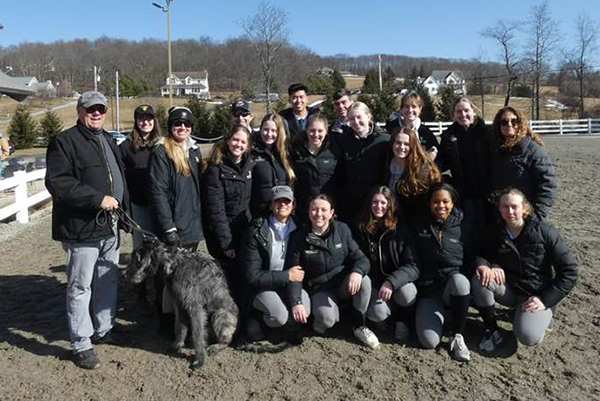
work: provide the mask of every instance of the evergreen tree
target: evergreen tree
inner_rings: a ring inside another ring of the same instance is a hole
[[[453,121],[453,104],[457,97],[452,86],[445,86],[441,91],[441,97],[437,104],[437,121]]]
[[[394,111],[399,109],[398,98],[391,93],[383,93],[385,94],[369,95],[360,95],[357,100],[365,103],[371,111],[375,122],[386,122],[393,110]]]
[[[213,127],[212,123],[211,114],[209,110],[207,110],[206,103],[201,101],[195,96],[190,96],[186,105],[190,110],[194,116],[196,120],[193,131],[193,135],[200,137],[209,137],[212,135]]]
[[[230,130],[232,125],[231,122],[231,114],[229,104],[223,104],[214,109],[211,118],[212,126],[212,130],[209,137],[214,138],[227,134]],[[208,137],[203,135],[202,137]]]
[[[328,94],[325,100],[322,105],[321,109],[321,113],[326,116],[327,119],[330,124],[334,122],[337,118],[337,116],[333,107],[333,96],[332,94]]]
[[[63,125],[62,121],[58,115],[54,111],[48,110],[45,114],[39,126],[39,131],[38,135],[44,139],[43,145],[47,146],[51,139],[55,137],[59,133],[63,130]]]
[[[37,135],[37,124],[32,118],[26,105],[24,104],[19,104],[11,120],[8,131],[10,138],[14,141],[16,149],[23,149],[30,148],[35,140]]]
[[[374,69],[370,69],[367,73],[364,80],[362,92],[365,94],[376,94],[380,93],[379,81],[379,77],[378,72]]]
[[[423,122],[431,122],[435,121],[436,115],[435,105],[427,89],[421,84],[417,84],[414,89],[419,95],[423,101],[423,108],[420,117]]]
[[[384,71],[382,77],[382,83],[383,87],[389,89],[393,87],[394,86],[395,74],[392,68],[388,66]]]
[[[168,116],[167,109],[164,105],[160,104],[155,110],[155,115],[158,121],[159,125],[159,127],[163,136],[167,135],[168,125]]]
[[[306,79],[305,84],[310,94],[328,94],[333,92],[333,83],[332,78],[324,74],[313,74]]]
[[[346,87],[346,82],[339,71],[336,68],[333,73],[331,79],[332,77],[333,92],[337,91],[341,89],[345,89]]]
[[[138,96],[148,92],[149,90],[149,85],[144,79],[139,76],[123,74],[119,81],[120,94],[123,96]]]

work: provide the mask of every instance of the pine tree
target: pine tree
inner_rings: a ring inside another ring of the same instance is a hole
[[[335,69],[332,75],[332,83],[334,92],[346,88],[346,82],[339,71]]]
[[[36,138],[37,132],[37,124],[32,118],[26,105],[22,104],[19,104],[11,120],[8,131],[10,138],[14,141],[16,149],[25,149],[31,147]]]
[[[44,117],[40,123],[38,135],[44,139],[44,145],[47,146],[51,139],[55,137],[59,133],[63,130],[63,123],[59,116],[52,110],[48,110],[45,114]]]
[[[441,97],[437,104],[437,121],[453,121],[453,110],[452,110],[454,102],[457,97],[452,86],[445,86],[441,91]]]
[[[190,96],[190,97],[186,105],[190,110],[194,116],[196,120],[193,131],[193,135],[200,137],[209,137],[212,135],[213,127],[212,122],[211,115],[210,111],[206,109],[206,103],[201,101],[195,96]]]
[[[333,92],[333,83],[332,78],[326,75],[317,73],[309,76],[306,80],[305,84],[310,94],[327,94]]]
[[[227,134],[230,130],[232,125],[231,122],[231,114],[230,109],[228,104],[224,104],[217,107],[213,112],[211,116],[212,130],[209,137],[214,138]]]
[[[167,135],[168,125],[168,115],[166,107],[160,103],[155,110],[155,115],[158,121],[160,130],[163,135]]]
[[[423,122],[431,122],[435,121],[436,115],[435,105],[427,89],[421,84],[416,84],[415,90],[419,95],[423,101],[424,106],[423,107],[420,117]]]
[[[364,79],[362,92],[366,94],[375,94],[380,93],[379,80],[378,72],[374,69],[370,69],[367,73]]]

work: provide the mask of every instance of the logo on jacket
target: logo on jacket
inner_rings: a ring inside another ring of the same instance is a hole
[[[247,174],[246,179],[252,179],[252,173],[250,169]]]
[[[343,243],[338,243],[340,244],[335,244],[335,248],[337,249],[341,249],[343,245],[341,244]]]

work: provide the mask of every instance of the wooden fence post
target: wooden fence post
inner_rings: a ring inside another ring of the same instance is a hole
[[[27,190],[26,171],[17,171],[13,174],[19,182],[14,191],[15,195],[15,202],[18,206],[19,210],[16,215],[16,220],[20,223],[26,224],[29,220],[28,209],[27,194]]]

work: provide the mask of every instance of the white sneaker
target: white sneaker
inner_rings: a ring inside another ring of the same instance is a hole
[[[405,322],[399,321],[397,323],[396,321],[395,332],[395,339],[399,341],[397,342],[403,343],[407,342],[409,340],[410,336],[410,331],[408,326]]]
[[[377,349],[380,345],[379,341],[377,337],[370,329],[365,326],[361,326],[353,330],[354,336],[365,345],[372,349]]]
[[[462,334],[455,334],[450,345],[450,351],[452,358],[458,361],[465,362],[470,360],[470,352],[465,343]]]

